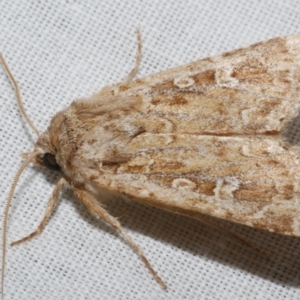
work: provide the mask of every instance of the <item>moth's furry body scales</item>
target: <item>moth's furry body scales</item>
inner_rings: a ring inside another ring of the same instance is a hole
[[[282,137],[281,132],[297,114],[300,107],[300,36],[289,36],[274,39],[220,55],[201,60],[144,78],[130,81],[137,69],[133,70],[125,81],[103,89],[89,98],[76,100],[67,108],[54,116],[47,130],[39,136],[34,149],[23,166],[32,161],[41,165],[60,169],[62,176],[50,200],[42,223],[37,231],[16,243],[24,241],[42,231],[57,201],[59,192],[63,186],[68,186],[90,211],[114,227],[138,253],[159,283],[166,286],[154,271],[136,244],[123,230],[118,221],[105,210],[98,201],[111,194],[122,195],[146,204],[196,218],[204,214],[284,234],[300,236],[300,175],[299,157],[295,147],[290,147]],[[137,66],[140,58],[139,50]]]

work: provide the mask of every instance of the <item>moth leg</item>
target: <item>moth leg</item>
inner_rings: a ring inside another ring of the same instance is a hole
[[[124,211],[122,213],[115,217],[118,221],[120,219],[128,212]]]
[[[137,52],[135,64],[133,68],[130,72],[121,83],[122,84],[130,82],[136,75],[138,71],[140,64],[142,56],[142,45],[141,34],[139,29],[138,27],[136,34],[137,32],[137,36],[138,50]]]
[[[66,179],[62,177],[58,182],[48,202],[44,216],[40,224],[36,230],[27,236],[23,238],[12,243],[11,246],[14,246],[22,243],[29,240],[34,237],[38,235],[43,231],[48,220],[57,204],[60,192],[63,187],[66,183]]]
[[[227,234],[229,236],[234,238],[240,242],[241,243],[251,248],[260,254],[264,255],[265,256],[269,256],[269,254],[262,250],[258,248],[244,239],[240,237],[234,233],[212,222],[208,221],[205,217],[201,216],[199,214],[194,216],[192,215],[188,215],[191,217],[198,220],[203,223],[209,226]]]
[[[127,233],[123,229],[120,224],[118,220],[109,214],[106,210],[101,207],[96,199],[91,194],[84,190],[74,187],[73,190],[75,194],[82,202],[88,209],[93,216],[99,217],[106,222],[111,226],[119,233],[120,233],[125,240],[138,255],[142,260],[157,282],[161,285],[164,290],[167,286],[154,270],[150,263],[147,259],[143,253],[141,249]]]

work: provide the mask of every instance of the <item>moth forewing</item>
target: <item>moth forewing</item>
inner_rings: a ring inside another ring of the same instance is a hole
[[[122,98],[137,98],[135,107],[129,113],[118,110],[111,116],[110,127],[123,131],[125,137],[135,135],[127,144],[120,143],[119,149],[128,154],[129,161],[90,169],[91,175],[84,178],[94,186],[118,191],[145,203],[191,216],[197,212],[211,215],[244,224],[286,234],[300,235],[299,212],[299,162],[297,153],[287,146],[281,135],[282,131],[297,114],[300,106],[300,39],[297,35],[269,40],[249,47],[202,60],[135,81],[125,86],[119,86],[118,96]],[[89,150],[80,149],[82,157],[87,157]],[[139,128],[143,128],[141,134],[135,134]]]
[[[162,138],[157,139],[158,152],[150,147],[126,163],[115,169],[107,165],[93,182],[100,187],[109,187],[136,199],[141,202],[161,208],[194,217],[196,213],[206,214],[251,226],[291,235],[300,235],[299,213],[300,215],[299,192],[300,169],[297,155],[283,147],[276,139],[256,137],[236,137],[200,136],[189,134],[179,134],[175,135],[165,135],[165,144]],[[138,139],[151,139],[148,135]]]
[[[47,130],[39,136],[33,153],[35,162],[61,171],[62,177],[51,197],[43,220],[38,230],[20,241],[25,241],[41,232],[56,203],[60,189],[67,185],[87,207],[91,213],[101,218],[117,230],[142,259],[157,281],[165,288],[164,282],[159,278],[140,249],[122,228],[118,220],[109,214],[100,204],[106,195],[119,193],[146,204],[193,217],[203,213],[236,222],[289,235],[300,235],[299,210],[299,159],[297,153],[287,146],[281,135],[282,131],[297,114],[300,107],[300,36],[290,36],[274,39],[220,55],[198,61],[130,82],[136,72],[140,59],[140,39],[136,66],[124,81],[113,86],[105,88],[90,98],[77,100],[64,110],[54,116]]]
[[[285,124],[294,116],[300,106],[299,91],[300,71],[299,67],[300,63],[300,38],[296,35],[287,37],[277,38],[248,47],[205,59],[134,81],[125,87],[120,87],[119,94],[123,96],[136,95],[140,100],[138,120],[146,118],[147,123],[154,119],[158,119],[157,131],[161,132],[167,126],[171,127],[167,132],[178,133],[215,134],[219,135],[279,133]],[[163,128],[159,127],[164,124]]]

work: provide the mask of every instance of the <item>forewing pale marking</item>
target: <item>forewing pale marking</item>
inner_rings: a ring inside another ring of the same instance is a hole
[[[294,117],[300,106],[300,37],[295,36],[283,37],[256,44],[252,46],[202,60],[183,66],[156,74],[143,79],[139,79],[124,87],[120,86],[120,96],[134,96],[140,99],[141,103],[138,109],[140,116],[140,120],[148,120],[160,117],[176,125],[171,132],[181,132],[219,134],[236,134],[270,133],[279,132],[290,119]]]
[[[227,137],[220,137],[181,135],[173,136],[173,142],[163,145],[161,139],[162,135],[157,135],[161,147],[155,143],[156,135],[146,136],[139,137],[141,144],[145,143],[145,149],[140,148],[132,159],[125,163],[119,165],[102,167],[98,176],[89,179],[97,186],[121,192],[142,202],[187,215],[192,215],[196,212],[202,213],[248,225],[282,233],[294,235],[300,235],[300,229],[299,225],[300,213],[299,199],[300,193],[300,168],[297,156],[292,152],[285,149],[274,139]],[[132,147],[139,148],[133,143]]]

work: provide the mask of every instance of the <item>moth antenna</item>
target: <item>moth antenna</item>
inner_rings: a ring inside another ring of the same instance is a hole
[[[37,156],[38,152],[33,152],[22,164],[20,168],[18,170],[15,176],[8,195],[6,202],[3,221],[3,234],[2,241],[3,239],[2,250],[2,264],[1,285],[1,289],[2,299],[4,295],[4,278],[5,268],[6,248],[6,240],[7,222],[9,209],[15,189],[18,181],[22,173],[28,164]]]
[[[122,84],[128,83],[129,82],[135,77],[137,73],[141,62],[142,56],[142,44],[141,33],[139,28],[138,27],[136,31],[137,37],[138,48],[137,52],[135,64],[133,68],[130,72],[122,82]]]
[[[28,116],[23,105],[22,99],[19,87],[17,82],[7,64],[2,54],[0,52],[0,60],[3,66],[5,71],[9,78],[14,88],[17,101],[18,105],[22,115],[28,124],[39,137],[40,134],[38,130]]]

